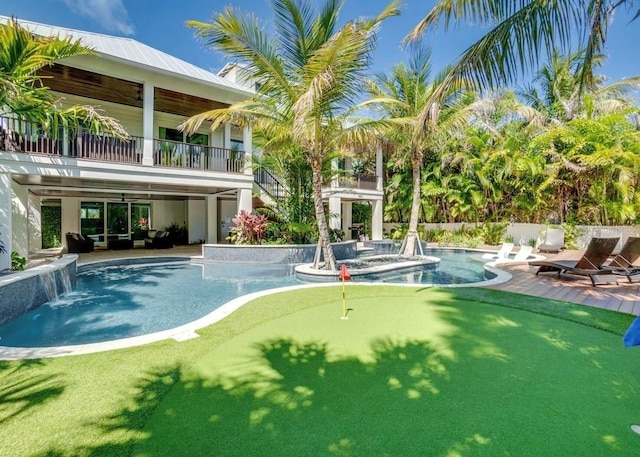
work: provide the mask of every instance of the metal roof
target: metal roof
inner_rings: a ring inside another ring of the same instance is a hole
[[[184,77],[246,93],[250,93],[247,88],[235,83],[204,69],[130,38],[114,36],[44,24],[18,19],[19,24],[33,33],[42,36],[58,36],[62,38],[70,37],[74,40],[80,40],[86,46],[91,48],[102,57],[122,60],[146,67],[153,71],[173,74],[177,76]],[[5,24],[10,17],[0,15],[1,22]]]

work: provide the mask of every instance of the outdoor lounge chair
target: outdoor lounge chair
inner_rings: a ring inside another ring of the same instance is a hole
[[[65,237],[67,245],[67,249],[69,253],[86,253],[94,251],[94,240],[90,238],[86,237],[79,233],[66,233]]]
[[[166,249],[173,248],[173,241],[170,232],[166,231],[162,231],[150,230],[148,236],[144,240],[144,247],[147,249]]]
[[[501,260],[508,259],[511,252],[514,246],[514,243],[503,243],[499,250],[498,250],[496,254],[487,253],[482,255],[482,260]]]
[[[561,228],[547,228],[544,242],[538,246],[538,251],[543,252],[557,253],[563,249],[564,243],[564,230]]]
[[[533,247],[528,245],[522,245],[519,250],[515,255],[513,259],[513,261],[526,261],[533,250]]]
[[[631,282],[633,277],[640,277],[640,266],[635,266],[636,261],[640,258],[640,237],[628,237],[618,255],[617,253],[610,262],[606,264],[606,268],[612,268],[615,275],[624,276]]]
[[[529,265],[538,266],[536,274],[543,273],[553,272],[559,275],[564,273],[576,275],[587,276],[591,279],[593,285],[595,286],[599,275],[611,275],[615,268],[610,266],[604,266],[605,261],[607,260],[615,248],[619,240],[618,238],[599,238],[593,237],[587,248],[579,260],[550,260],[529,262]]]

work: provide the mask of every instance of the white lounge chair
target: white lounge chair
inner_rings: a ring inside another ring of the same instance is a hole
[[[513,261],[526,261],[533,250],[533,247],[528,245],[522,245],[519,250],[515,255],[513,259]]]
[[[503,260],[508,259],[510,254],[514,247],[514,243],[503,243],[502,245],[496,254],[487,253],[482,255],[482,260]]]
[[[538,246],[538,251],[543,252],[557,253],[563,249],[564,243],[564,230],[561,228],[547,228],[544,242]]]

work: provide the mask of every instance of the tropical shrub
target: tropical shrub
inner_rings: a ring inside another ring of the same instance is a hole
[[[502,241],[503,236],[505,232],[507,224],[505,223],[495,223],[493,224],[485,222],[480,228],[480,233],[484,243],[491,245],[499,245]]]
[[[11,255],[11,270],[16,271],[21,271],[25,269],[26,262],[26,258],[19,255],[19,253],[15,251],[13,251]]]

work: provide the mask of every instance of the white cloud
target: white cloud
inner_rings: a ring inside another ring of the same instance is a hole
[[[107,31],[120,33],[124,35],[134,35],[134,28],[129,19],[127,11],[121,0],[62,0],[68,8],[77,14],[88,18],[98,23]]]

